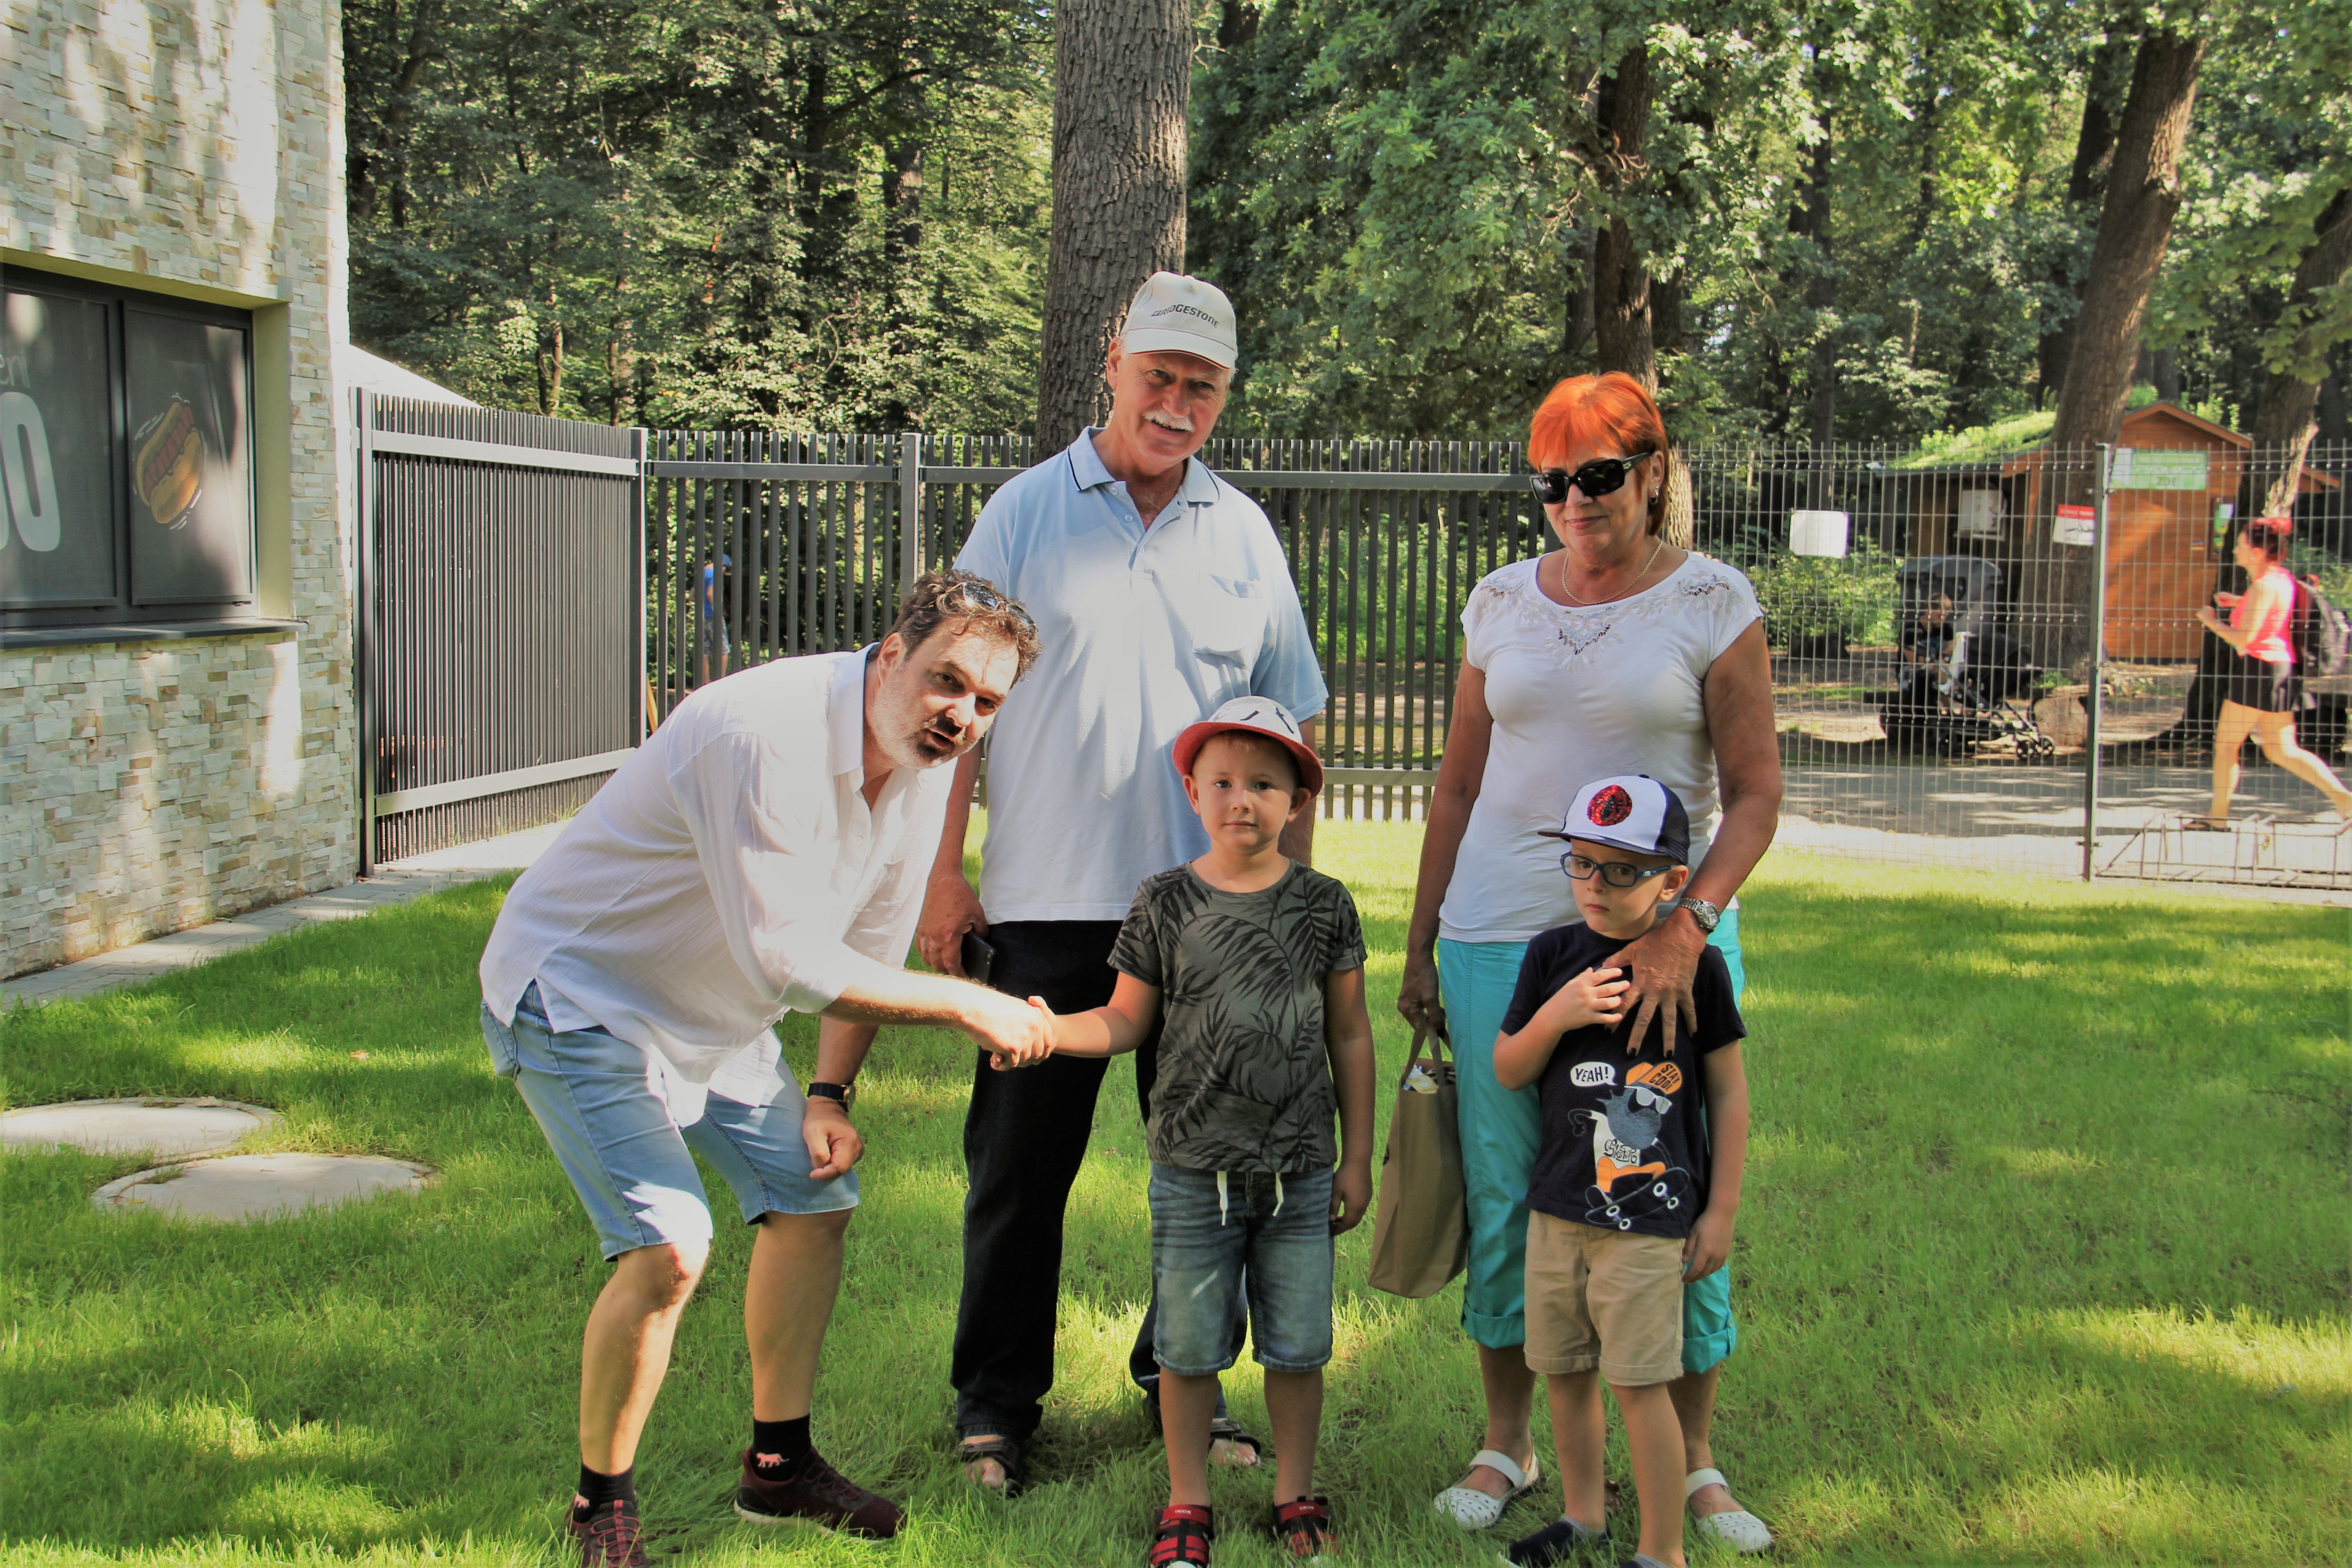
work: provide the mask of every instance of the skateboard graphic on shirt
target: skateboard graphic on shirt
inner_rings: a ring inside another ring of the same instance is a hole
[[[1643,1154],[1657,1146],[1657,1133],[1673,1103],[1669,1097],[1682,1086],[1682,1072],[1675,1064],[1643,1062],[1628,1070],[1622,1089],[1604,1099],[1601,1110],[1584,1112],[1592,1118],[1595,1184],[1587,1191],[1585,1223],[1606,1229],[1629,1230],[1635,1220],[1681,1209],[1696,1196],[1692,1174],[1661,1158],[1645,1160]],[[1614,1076],[1607,1063],[1586,1063],[1576,1068],[1579,1082],[1604,1085]]]

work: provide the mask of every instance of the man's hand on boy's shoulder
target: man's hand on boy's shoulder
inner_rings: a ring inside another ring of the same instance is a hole
[[[1373,1183],[1369,1160],[1342,1160],[1334,1175],[1331,1222],[1334,1234],[1342,1234],[1356,1227],[1368,1215],[1372,1201]]]

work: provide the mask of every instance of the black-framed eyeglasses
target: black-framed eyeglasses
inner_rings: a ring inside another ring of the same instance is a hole
[[[1620,889],[1630,889],[1649,879],[1662,875],[1676,868],[1671,864],[1643,870],[1626,862],[1597,862],[1572,851],[1561,856],[1560,865],[1563,871],[1571,879],[1581,880],[1590,879],[1597,872],[1607,885]]]
[[[1570,472],[1560,468],[1548,469],[1530,476],[1531,487],[1541,502],[1549,506],[1565,503],[1571,484],[1589,499],[1597,499],[1622,489],[1633,468],[1654,453],[1644,450],[1622,458],[1596,459]]]

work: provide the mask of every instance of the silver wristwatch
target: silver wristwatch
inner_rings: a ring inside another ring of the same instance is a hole
[[[1717,906],[1706,900],[1685,896],[1679,900],[1679,908],[1690,913],[1703,933],[1711,936],[1720,921],[1722,911]]]

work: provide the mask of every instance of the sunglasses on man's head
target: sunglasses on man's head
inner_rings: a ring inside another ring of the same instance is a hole
[[[1557,468],[1541,471],[1530,477],[1530,484],[1540,502],[1549,505],[1564,504],[1571,484],[1589,499],[1598,499],[1623,488],[1633,468],[1652,454],[1645,450],[1622,458],[1599,459],[1587,463],[1571,472]]]
[[[1032,619],[1024,606],[1003,598],[991,589],[977,584],[961,583],[952,585],[942,596],[942,602],[960,599],[962,604],[947,605],[951,609],[992,611],[1008,610],[1024,624],[1034,626]]]

